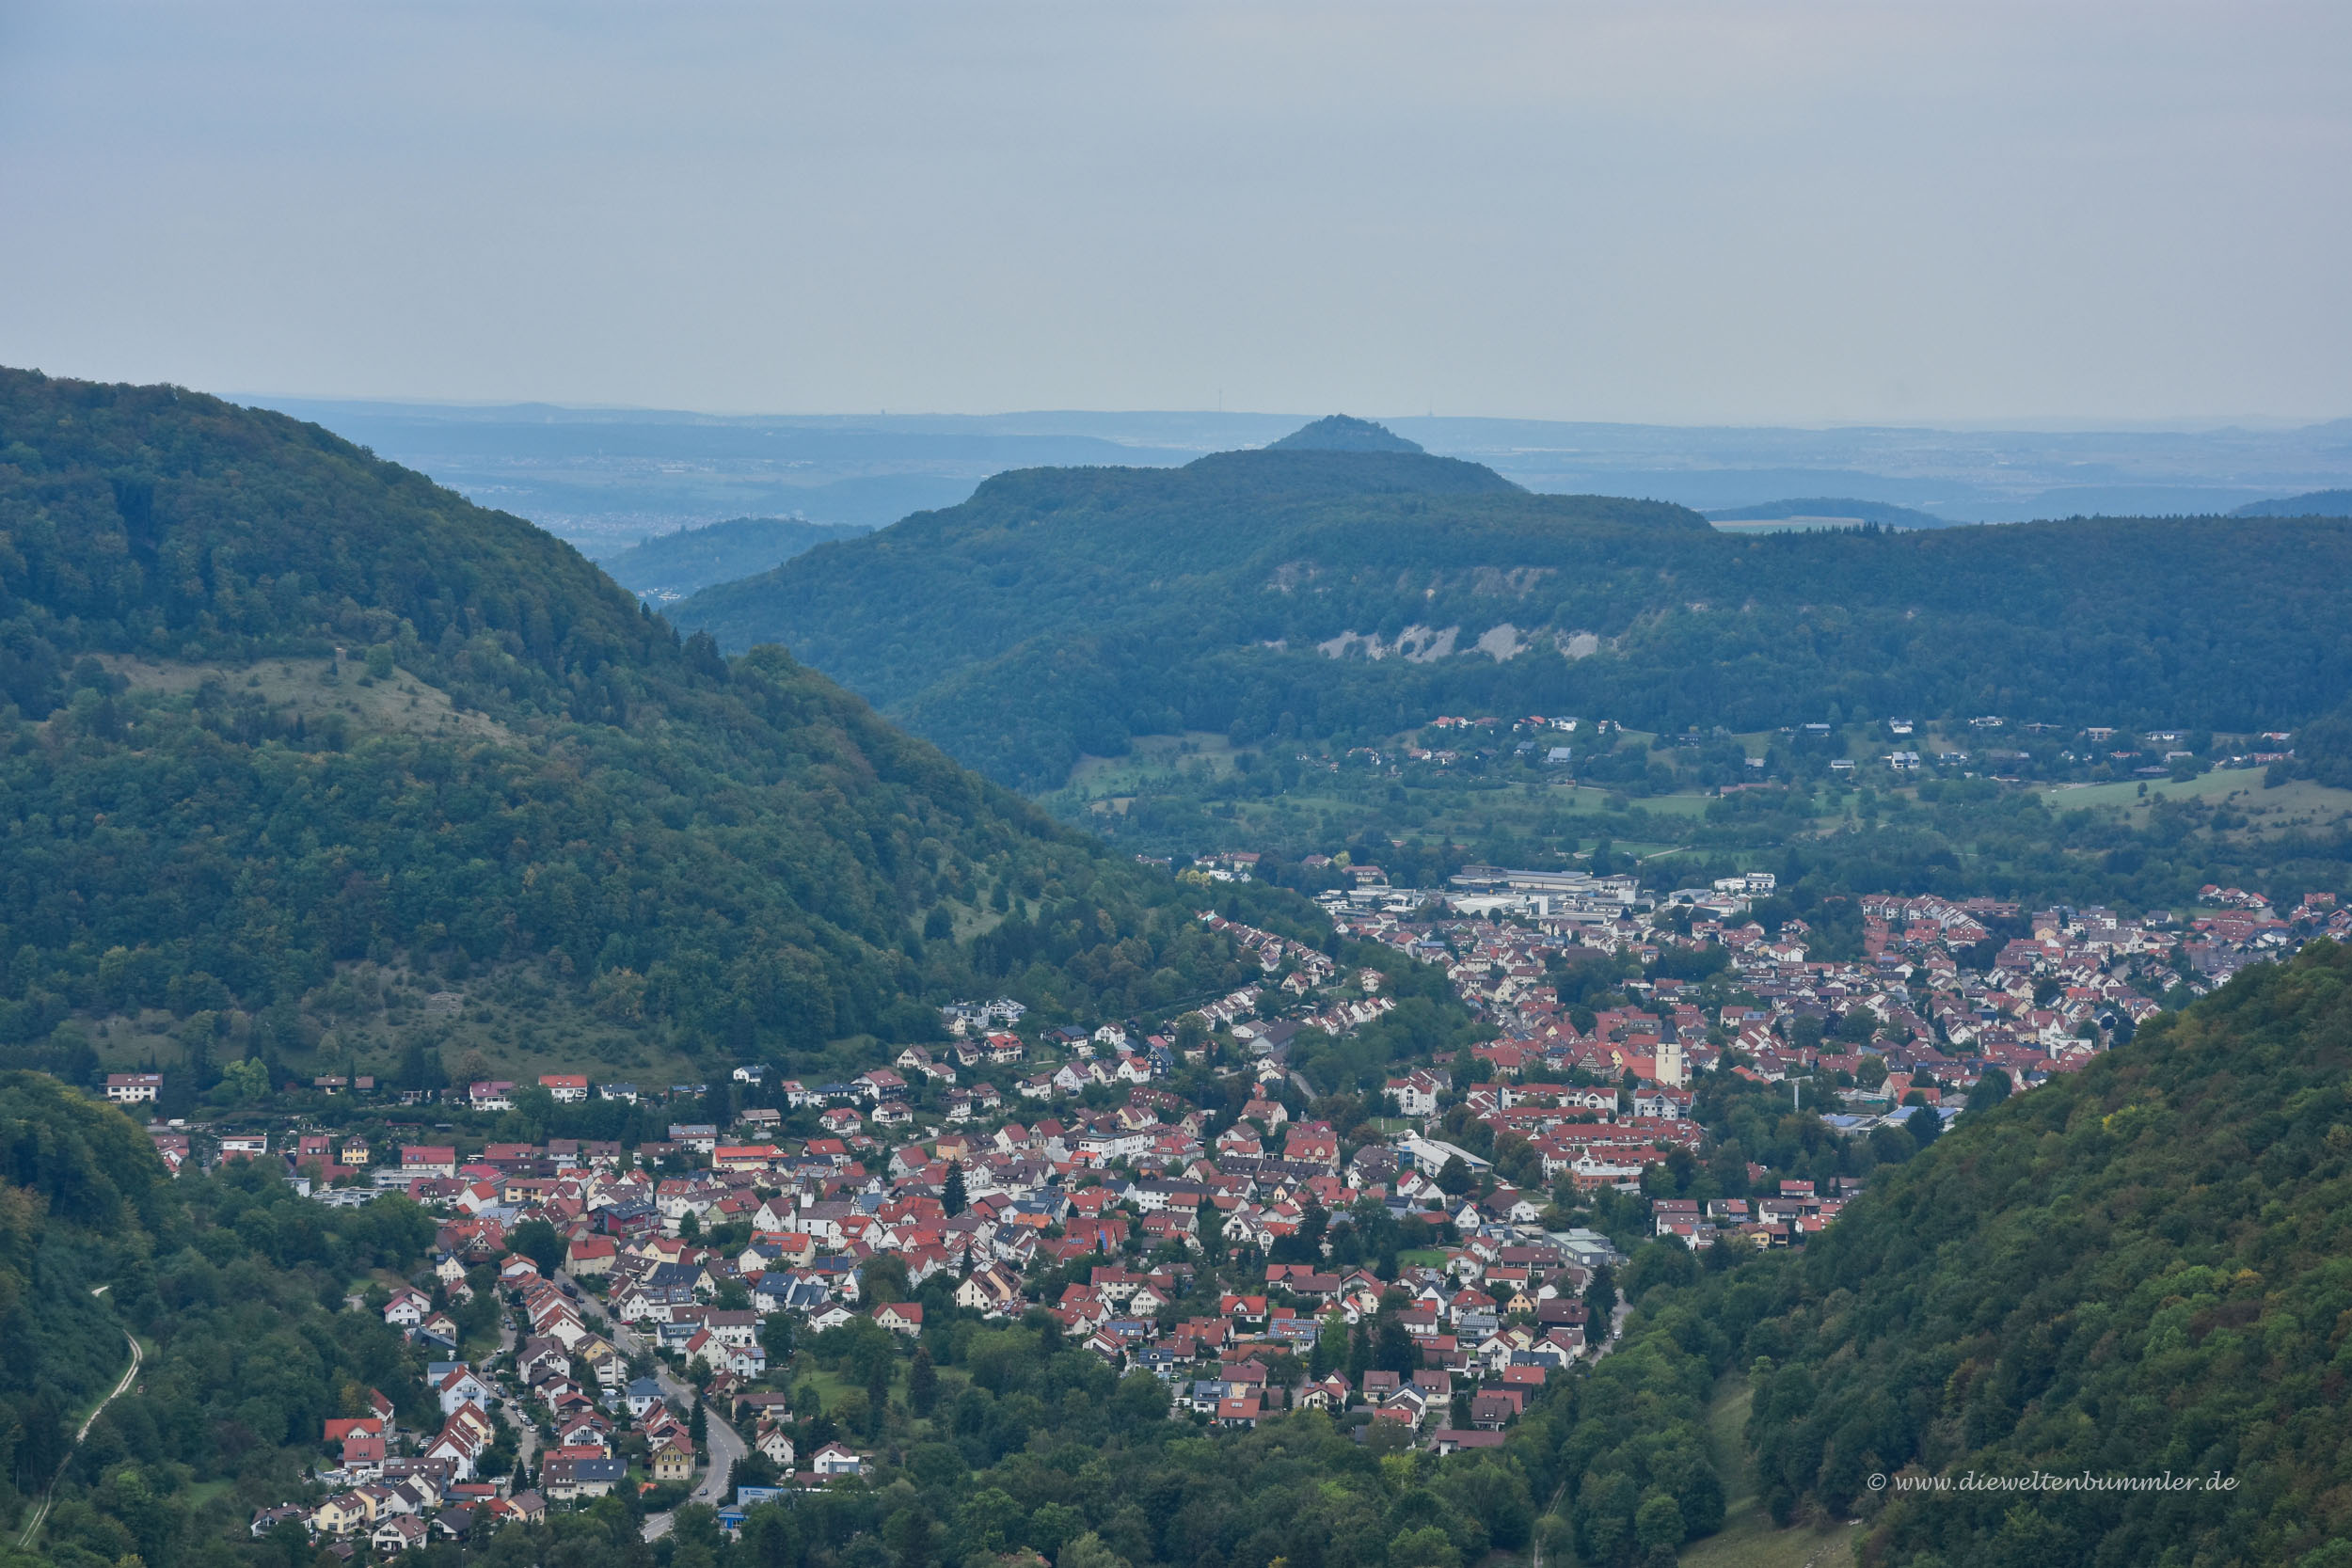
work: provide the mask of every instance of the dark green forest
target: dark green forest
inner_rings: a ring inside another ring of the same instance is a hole
[[[1977,1115],[1885,1180],[1789,1266],[1799,1300],[1747,1330],[1740,1353],[1755,1364],[1754,1440],[1773,1507],[1785,1517],[1808,1507],[1872,1516],[1873,1550],[1887,1563],[2328,1561],[2352,1527],[2352,1461],[2341,1419],[2352,1314],[2352,951],[2319,942],[2286,965],[2259,967],[2184,1014],[2166,1016],[2084,1071]],[[2233,1477],[2235,1487],[2163,1494],[1869,1491],[1867,1476],[2066,1474]]]
[[[792,1052],[851,1035],[923,1037],[937,1029],[933,1005],[973,988],[1011,986],[1037,1003],[1121,1012],[1216,990],[1244,973],[1194,924],[1175,884],[1116,858],[878,719],[865,704],[776,650],[729,664],[706,637],[683,640],[571,548],[519,519],[485,510],[313,427],[170,388],[106,387],[0,372],[0,1043],[34,1049],[72,1016],[149,1007],[256,1019],[262,1056],[304,1034],[293,1010],[351,960],[401,961],[453,986],[500,964],[529,963],[606,1018],[692,1050]],[[328,690],[384,704],[309,716],[278,704],[273,659],[315,660]],[[449,723],[404,727],[421,692],[452,705]]]
[[[1476,466],[1404,451],[1269,451],[1216,454],[1180,469],[1042,469],[998,475],[963,504],[800,557],[759,578],[709,589],[675,608],[675,619],[733,649],[777,641],[990,776],[1028,790],[1054,787],[1081,753],[1120,755],[1133,736],[1210,730],[1247,744],[1276,736],[1380,738],[1446,712],[1605,716],[1644,730],[1761,729],[1816,720],[2003,714],[2014,721],[2245,730],[2296,725],[2335,705],[2352,676],[2352,524],[2309,519],[2082,519],[2012,526],[1728,537],[1681,507],[1602,498],[1528,495]],[[1413,627],[1459,630],[1448,657],[1400,657],[1397,640]],[[1508,626],[1507,659],[1471,650],[1481,637]],[[1315,651],[1346,633],[1359,639],[1345,658]]]

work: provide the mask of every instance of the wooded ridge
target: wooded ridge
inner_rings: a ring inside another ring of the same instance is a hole
[[[1043,469],[998,475],[966,501],[694,595],[673,613],[730,649],[779,641],[991,777],[1030,790],[1058,785],[1080,754],[1121,754],[1133,735],[1219,730],[1243,744],[1279,735],[1390,735],[1446,712],[1604,714],[1639,729],[1760,729],[1826,718],[2005,714],[2015,720],[2244,730],[2292,726],[2335,705],[2352,673],[2352,522],[2249,518],[2091,519],[1920,531],[1857,530],[1733,538],[1678,506],[1608,498],[1530,495],[1477,466],[1409,451],[1270,449],[1209,456],[1179,469]]]

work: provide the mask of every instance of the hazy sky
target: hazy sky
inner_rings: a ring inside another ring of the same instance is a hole
[[[551,401],[766,411],[1225,407],[1748,422],[2352,415],[2352,4],[1634,3],[1615,5],[773,4],[0,3],[0,361],[66,373],[289,394]]]

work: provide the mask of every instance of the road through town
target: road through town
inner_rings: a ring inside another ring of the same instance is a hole
[[[727,1498],[732,1470],[748,1450],[742,1438],[718,1412],[706,1408],[707,1463],[702,1479],[688,1500],[716,1507]],[[676,1378],[660,1363],[653,1346],[617,1320],[608,1322],[607,1334],[626,1356],[644,1355],[655,1361],[657,1378],[666,1397],[684,1410],[691,1411],[695,1391]],[[675,1522],[672,1512],[665,1511],[646,1516],[643,1526],[644,1540],[654,1541],[668,1533]],[[556,1277],[560,1285],[575,1283],[560,1271]]]

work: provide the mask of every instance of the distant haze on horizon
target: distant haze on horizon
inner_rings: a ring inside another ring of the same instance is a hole
[[[531,402],[734,411],[1296,408],[1667,424],[2099,427],[2322,420],[2352,414],[2352,317],[2340,272],[2352,243],[2352,8],[2339,4],[2070,8],[2014,6],[879,6],[0,3],[0,361],[68,374],[305,398]]]

